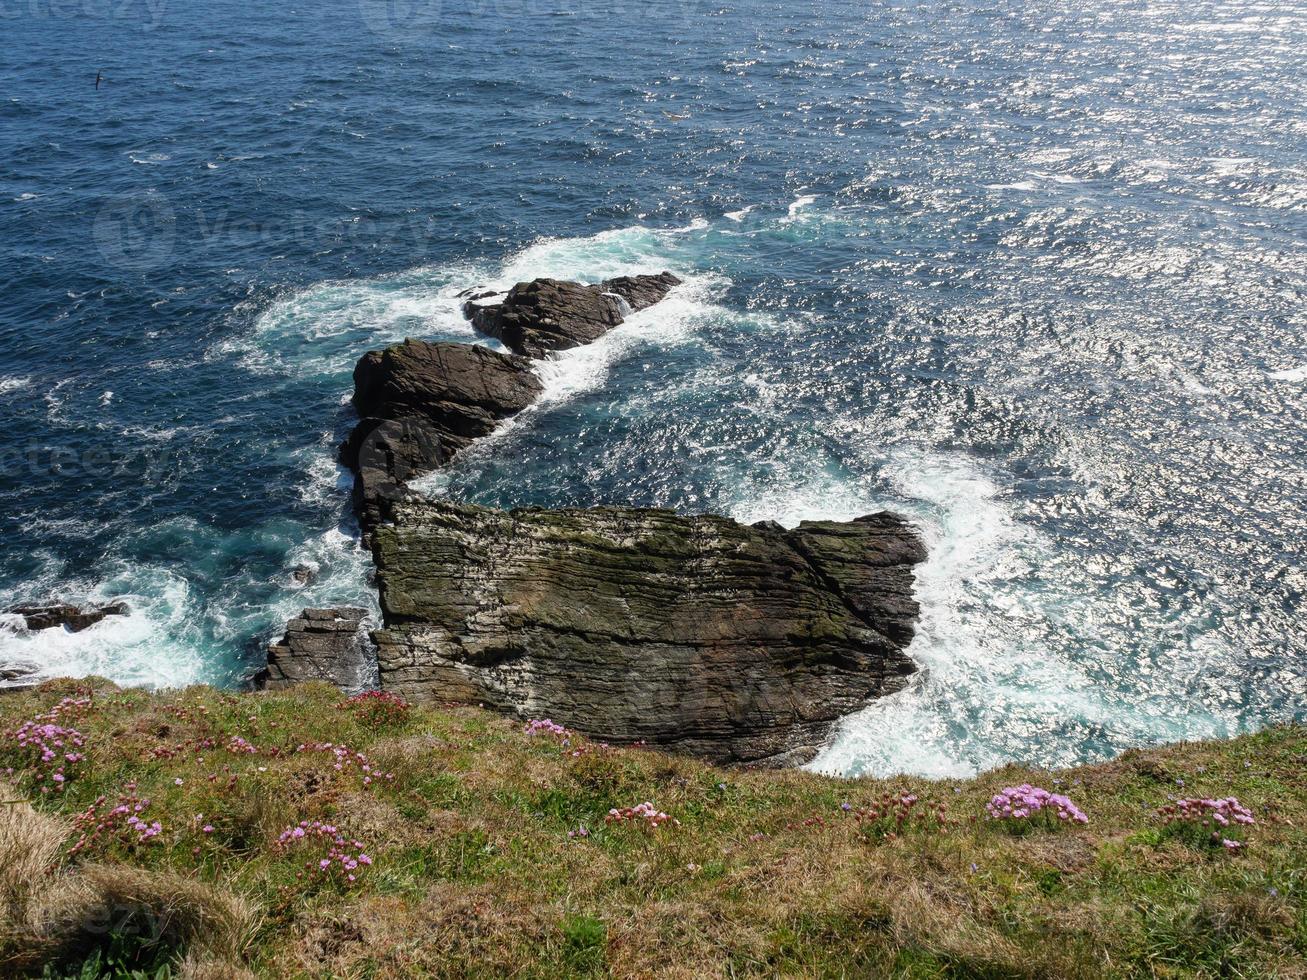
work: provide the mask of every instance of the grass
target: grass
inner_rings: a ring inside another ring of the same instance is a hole
[[[1307,977],[1307,729],[1288,725],[1233,739],[1132,752],[1110,763],[1054,773],[1011,767],[962,781],[835,779],[802,772],[723,770],[689,759],[522,732],[522,725],[475,709],[354,710],[327,686],[241,696],[203,688],[154,695],[98,682],[56,682],[0,701],[0,910],[0,975],[141,977],[648,977]],[[1237,796],[1257,814],[1242,850],[1232,853],[1163,825],[1155,810],[1173,796]],[[985,818],[985,804],[1000,788],[1025,782],[1065,792],[1090,816],[1089,824],[1010,828]],[[67,766],[63,789],[53,790],[48,768],[8,735],[68,697],[90,700],[59,719],[85,736],[85,760]],[[303,820],[336,826],[349,854],[366,852],[372,864],[317,871],[330,842],[277,840]],[[162,828],[145,839],[118,820],[77,846],[122,796],[148,802],[139,817]],[[652,831],[633,823],[605,824],[606,812],[648,800],[677,821]],[[350,749],[340,764],[325,742]],[[909,806],[891,802],[905,792],[920,798]]]

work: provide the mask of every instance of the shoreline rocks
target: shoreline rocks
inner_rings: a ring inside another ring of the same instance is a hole
[[[543,278],[513,286],[501,304],[470,307],[472,324],[483,333],[499,340],[517,354],[540,359],[550,353],[591,343],[625,320],[625,316],[656,304],[681,280],[668,271],[660,274],[617,278],[593,285]]]
[[[35,631],[59,627],[63,627],[72,632],[79,632],[92,626],[110,616],[129,615],[129,606],[124,602],[114,602],[99,606],[80,607],[66,603],[34,604],[11,607],[6,613],[23,617],[28,630]]]
[[[480,704],[517,716],[550,717],[591,736],[615,742],[643,742],[727,762],[794,766],[812,758],[836,719],[902,687],[916,668],[906,654],[918,613],[912,567],[926,557],[920,537],[902,518],[883,512],[848,522],[806,522],[791,530],[769,521],[747,527],[727,518],[630,507],[497,510],[426,499],[408,489],[408,481],[436,468],[534,402],[544,389],[529,360],[594,341],[634,312],[660,302],[680,279],[666,273],[613,279],[594,285],[545,279],[519,284],[501,298],[484,290],[468,290],[464,311],[479,331],[501,339],[512,355],[470,344],[409,341],[363,355],[356,366],[354,402],[361,418],[339,453],[355,474],[354,505],[376,568],[383,622],[368,645],[362,609],[306,610],[269,649],[268,666],[254,682],[273,689],[316,678],[354,691],[368,682],[412,700]]]
[[[366,610],[354,606],[321,609],[305,608],[299,616],[289,621],[283,638],[269,646],[267,666],[253,678],[254,687],[273,690],[283,689],[310,680],[328,681],[351,694],[375,685],[375,659],[366,627]]]
[[[395,506],[391,520],[372,536],[385,626],[375,632],[381,686],[410,700],[481,704],[518,716],[550,717],[596,738],[619,742],[641,741],[726,762],[803,762],[813,756],[835,719],[900,688],[916,669],[904,650],[919,608],[912,596],[912,566],[925,558],[924,546],[901,518],[884,512],[846,523],[806,522],[791,531],[769,522],[747,527],[724,517],[625,507],[505,511],[412,498]]]
[[[478,345],[407,340],[382,350],[369,352],[360,359],[354,371],[355,390],[353,400],[361,419],[341,448],[341,460],[355,472],[354,505],[365,533],[386,516],[389,504],[406,493],[406,482],[441,465],[477,438],[488,435],[506,418],[529,406],[544,388],[526,360]]]

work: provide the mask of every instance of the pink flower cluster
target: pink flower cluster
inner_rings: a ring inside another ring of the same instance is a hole
[[[304,843],[315,844],[325,848],[325,856],[315,861],[306,861],[304,866],[310,875],[327,876],[343,874],[347,882],[354,883],[362,868],[373,865],[373,859],[365,853],[365,846],[362,842],[345,838],[336,826],[315,820],[304,821],[283,831],[278,838],[275,846],[284,851]]]
[[[607,824],[633,823],[641,826],[650,831],[655,830],[663,824],[670,823],[675,826],[679,826],[680,821],[671,817],[666,813],[658,810],[651,802],[645,801],[633,807],[611,808],[604,820]]]
[[[550,719],[530,719],[524,727],[524,733],[530,735],[547,734],[564,738],[569,737],[571,733],[563,726],[556,724]]]
[[[915,794],[903,790],[885,794],[866,808],[855,808],[847,803],[841,804],[841,809],[856,818],[865,833],[889,839],[893,839],[914,824],[919,828],[931,829],[945,835],[950,822],[945,803],[922,800]]]
[[[1256,821],[1251,810],[1241,804],[1236,797],[1231,796],[1223,799],[1180,799],[1157,810],[1165,825],[1203,831],[1211,830],[1209,840],[1213,846],[1220,846],[1229,851],[1237,851],[1245,846],[1243,842],[1224,835],[1231,828],[1254,825]]]
[[[232,735],[229,740],[226,747],[228,752],[235,754],[257,754],[259,750],[255,746],[239,735]]]
[[[74,828],[80,831],[80,836],[69,851],[74,855],[104,839],[115,839],[129,846],[148,842],[162,833],[163,828],[157,820],[152,821],[141,815],[150,807],[151,800],[139,798],[135,795],[136,784],[130,782],[126,787],[128,792],[119,796],[117,802],[113,807],[102,813],[101,808],[107,803],[107,797],[101,795],[84,811],[74,818]]]
[[[340,706],[352,711],[360,720],[369,725],[378,725],[403,721],[409,715],[410,707],[407,701],[392,692],[373,690],[351,696]]]
[[[58,790],[66,780],[65,765],[79,763],[84,757],[84,753],[77,751],[85,745],[85,737],[75,729],[48,722],[27,721],[10,735],[19,750],[27,754],[35,766],[47,770],[36,774],[35,779],[41,782],[47,775]]]
[[[48,793],[52,785],[56,791],[62,790],[71,773],[66,768],[84,760],[85,736],[76,729],[59,723],[65,716],[79,717],[89,711],[92,701],[88,698],[64,698],[47,713],[38,715],[7,735],[19,758],[21,768],[35,770],[34,781],[41,784],[41,792]],[[11,776],[14,771],[12,766],[5,771]]]
[[[328,743],[304,743],[297,747],[296,752],[330,752],[334,759],[333,768],[337,773],[356,767],[362,775],[363,786],[369,786],[378,781],[393,781],[394,773],[386,773],[373,766],[365,754],[351,749],[347,745]]]
[[[1058,821],[1068,821],[1083,824],[1088,824],[1088,817],[1065,795],[1051,793],[1044,789],[1027,784],[1016,787],[1006,787],[986,804],[990,819],[1016,821],[1025,820],[1040,812],[1054,813]]]

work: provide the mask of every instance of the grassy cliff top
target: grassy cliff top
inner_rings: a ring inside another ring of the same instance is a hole
[[[410,708],[374,698],[352,703],[324,685],[275,694],[232,694],[204,688],[155,695],[99,682],[56,682],[0,700],[0,973],[60,976],[629,976],[1304,977],[1307,969],[1307,728],[1281,727],[1233,739],[1138,751],[1106,764],[1053,773],[1011,766],[970,780],[838,779],[800,772],[727,770],[638,748],[617,749],[474,709]],[[1012,817],[988,816],[994,794],[1024,783],[1050,792],[1013,791]]]

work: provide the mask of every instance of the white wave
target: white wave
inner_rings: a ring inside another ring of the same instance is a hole
[[[539,409],[559,404],[603,385],[613,364],[637,346],[648,345],[666,348],[682,342],[718,312],[713,299],[726,285],[725,280],[714,276],[692,276],[669,293],[660,303],[631,315],[621,324],[593,343],[563,351],[536,364],[535,369],[546,387],[533,407]]]
[[[1082,761],[1084,749],[1069,732],[1101,730],[1128,744],[1223,734],[1225,722],[1196,705],[1187,713],[1125,700],[1098,684],[1077,664],[1053,655],[1042,640],[1048,633],[1076,629],[1077,614],[1090,626],[1109,610],[1093,609],[1094,600],[1050,588],[1041,575],[1053,563],[1056,549],[1009,511],[1000,485],[964,457],[906,449],[893,454],[881,471],[898,497],[891,508],[908,514],[920,527],[928,548],[928,560],[916,569],[916,594],[923,610],[908,654],[920,668],[904,691],[876,701],[841,722],[833,739],[809,768],[849,775],[909,773],[934,778],[963,777],[1023,757],[1056,767]],[[1168,651],[1173,672],[1179,662],[1200,664],[1227,653],[1216,638],[1207,635],[1183,650]],[[1089,603],[1079,615],[1073,609],[1082,599]]]
[[[0,631],[0,664],[38,664],[36,678],[102,676],[121,684],[165,688],[179,687],[216,677],[216,666],[193,630],[194,612],[188,580],[168,570],[123,565],[102,581],[88,587],[65,583],[62,591],[28,596],[26,601],[41,601],[57,594],[79,606],[124,600],[131,611],[126,615],[113,615],[86,629],[75,633],[62,629]]]
[[[784,219],[780,219],[782,224],[792,223],[799,219],[804,211],[806,209],[817,200],[818,195],[810,194],[805,195],[800,195],[788,206],[787,215]]]
[[[725,213],[723,217],[735,222],[741,222],[750,212],[754,210],[755,205],[750,205],[742,209]]]
[[[286,561],[288,574],[284,584],[285,590],[270,603],[270,617],[274,627],[279,628],[306,607],[356,606],[365,608],[376,623],[380,621],[380,610],[375,590],[368,584],[373,568],[370,554],[361,544],[357,536],[342,528],[336,527],[311,536],[288,552]],[[306,567],[314,571],[310,581],[302,586],[289,577],[290,569]]]
[[[40,195],[29,192],[25,192],[13,198],[13,201],[18,202],[25,202],[38,199]]]
[[[1307,380],[1307,365],[1299,367],[1268,372],[1268,377],[1275,380],[1295,382]]]
[[[306,460],[304,464],[307,479],[296,489],[300,499],[307,504],[328,508],[344,499],[352,484],[352,474],[346,467],[340,464],[337,458],[337,447],[344,435],[331,432],[322,434],[317,444],[306,448],[302,453]]]
[[[31,383],[30,377],[5,376],[7,377],[0,377],[0,396],[25,388]]]
[[[1213,171],[1220,176],[1230,176],[1238,174],[1243,174],[1256,167],[1258,159],[1250,157],[1212,157],[1206,158],[1205,162],[1209,163]]]
[[[285,373],[300,376],[346,376],[363,351],[411,337],[434,340],[478,341],[494,347],[496,343],[477,334],[462,312],[465,291],[473,288],[503,293],[519,282],[545,277],[593,282],[622,275],[684,270],[685,262],[678,259],[677,240],[709,226],[705,220],[698,219],[683,228],[655,229],[637,225],[579,238],[541,238],[501,261],[428,266],[374,279],[330,281],[314,286],[272,304],[255,318],[252,329],[218,343],[207,357],[236,358],[242,367],[255,373]]]

